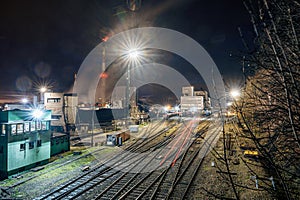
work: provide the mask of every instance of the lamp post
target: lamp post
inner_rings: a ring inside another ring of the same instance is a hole
[[[46,87],[42,87],[39,89],[40,93],[40,103],[42,103],[43,105],[44,101],[44,94],[47,90],[47,88]]]
[[[24,98],[20,101],[25,105],[28,103],[28,99],[26,98]]]
[[[128,59],[127,75],[126,80],[127,78],[126,95],[125,101],[126,103],[126,108],[128,105],[127,122],[127,126],[129,126],[130,118],[130,112],[131,104],[130,97],[131,93],[130,89],[131,79],[131,66],[133,63],[137,63],[140,57],[140,51],[137,49],[130,49],[126,55]]]
[[[92,125],[91,130],[92,128],[91,133],[91,147],[95,146],[94,145],[94,125],[95,127],[94,122],[94,118],[95,110],[95,106],[90,107],[92,108],[92,122],[91,127]]]

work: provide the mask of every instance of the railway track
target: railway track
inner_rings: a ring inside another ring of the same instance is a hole
[[[39,197],[34,199],[73,199],[86,192],[88,193],[93,190],[93,188],[100,185],[105,181],[107,185],[109,181],[113,182],[125,174],[120,172],[129,171],[135,166],[134,163],[141,162],[144,158],[138,155],[142,154],[133,154],[132,152],[138,151],[140,147],[136,148],[134,146],[136,145],[131,145],[125,150],[129,149],[131,151],[123,151],[122,154],[117,154],[112,158],[108,160],[103,164],[100,164],[96,166],[89,171],[78,177],[73,179],[57,188]],[[158,133],[157,135],[163,134],[165,130]],[[154,140],[155,137],[151,137],[150,140]],[[164,141],[163,142],[167,141],[167,139]],[[143,140],[146,141],[147,139]]]
[[[191,159],[189,153],[191,151],[192,145],[196,144],[195,140],[192,141],[184,142],[180,145],[185,145],[185,148],[181,148],[182,154],[178,157],[176,156],[180,150],[180,148],[171,155],[169,156],[174,158],[165,169],[159,169],[154,171],[150,174],[129,190],[118,199],[165,199],[169,196],[171,192],[175,182],[179,175],[180,169],[184,166],[183,161],[187,159]],[[205,134],[207,128],[208,128],[209,124],[205,124],[203,128],[198,134],[199,136]]]
[[[133,174],[130,178],[126,179],[122,179],[122,177],[114,182],[93,199],[144,199],[163,198],[167,195],[172,184],[175,180],[176,176],[175,170],[179,171],[178,170],[179,163],[174,162],[174,165],[169,161],[173,160],[163,159],[163,162],[168,162],[168,166],[164,168],[160,168],[160,165],[157,165],[156,169],[150,171],[146,173],[137,173]],[[183,131],[182,134],[178,136],[177,141],[187,141],[185,139],[190,136]],[[165,155],[169,158],[176,158],[176,155],[182,148],[177,149],[179,150]],[[191,123],[186,128],[191,133],[193,124]],[[189,145],[189,142],[184,142],[178,146]],[[151,158],[146,165],[152,163],[155,158]],[[92,199],[88,196],[84,196],[80,199]],[[159,155],[161,151],[158,151],[156,155]]]
[[[198,121],[192,121],[187,122],[186,126],[180,126],[172,134],[164,135],[163,140],[161,137],[167,129],[164,130],[145,138],[138,140],[133,144],[126,148],[131,151],[124,151],[110,159],[104,164],[100,164],[76,179],[71,180],[58,188],[35,199],[134,199],[185,199],[195,177],[203,161],[204,157],[218,138],[220,126],[210,127],[210,122],[201,122],[198,126]]]
[[[172,186],[168,194],[166,199],[186,199],[188,192],[190,189],[194,179],[195,179],[196,175],[202,164],[206,155],[212,147],[215,142],[217,142],[219,134],[219,132],[220,134],[222,127],[220,123],[217,127],[213,127],[210,131],[211,134],[204,138],[203,142],[199,144],[196,139],[195,141],[194,141],[187,152],[191,156],[187,156],[184,158],[188,158],[183,162],[182,161],[182,166],[178,172],[176,180]]]

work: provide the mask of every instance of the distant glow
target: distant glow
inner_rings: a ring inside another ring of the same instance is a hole
[[[164,111],[166,111],[166,112],[170,110],[171,107],[168,105],[164,107]]]
[[[230,95],[234,98],[236,98],[240,96],[241,95],[239,90],[233,89],[230,93]]]
[[[227,105],[227,106],[231,106],[232,104],[232,102],[228,102]]]
[[[23,98],[22,101],[22,103],[26,104],[27,102],[28,104],[28,99],[27,98]]]
[[[107,42],[109,38],[110,37],[106,36],[103,38],[102,39],[103,42]]]
[[[40,93],[41,92],[43,93],[47,91],[47,88],[45,87],[41,87],[40,89]]]
[[[43,111],[39,109],[35,109],[34,111],[33,109],[32,115],[34,119],[40,119],[43,115]]]

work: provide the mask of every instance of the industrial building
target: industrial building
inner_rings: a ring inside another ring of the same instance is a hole
[[[51,112],[50,110],[10,110],[0,111],[0,124],[1,128],[0,141],[0,165],[1,179],[5,178],[10,175],[26,170],[39,165],[47,163],[50,156],[50,144],[51,132],[50,128]]]
[[[182,90],[181,103],[180,101],[181,107],[181,112],[184,113],[190,113],[192,114],[197,113],[201,113],[204,111],[203,110],[211,108],[210,107],[210,99],[208,96],[208,95],[207,91],[202,90],[200,91],[194,91],[194,87],[192,86],[186,86],[188,87],[183,87]]]
[[[51,92],[45,92],[44,94],[43,103],[46,110],[51,110],[52,114],[51,119],[52,117],[51,126],[52,130],[56,132],[65,132],[69,133],[71,129],[72,130],[75,130],[75,124],[77,112],[78,98],[77,94],[69,93],[68,94]]]
[[[60,132],[64,132],[64,126],[63,107],[63,93],[46,92],[45,91],[43,101],[44,99],[44,106],[46,110],[51,110],[52,112],[52,116],[50,117],[54,120],[51,121],[51,128],[55,131]]]
[[[67,134],[68,133],[70,133],[70,131],[75,131],[76,127],[75,125],[76,123],[77,109],[78,101],[78,97],[76,93],[67,93],[63,95],[63,110],[64,120]]]

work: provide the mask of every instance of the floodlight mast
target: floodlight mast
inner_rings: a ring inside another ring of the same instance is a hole
[[[141,52],[137,49],[131,49],[125,54],[128,59],[127,75],[126,79],[127,79],[126,85],[127,83],[126,90],[126,95],[125,102],[126,102],[125,106],[128,107],[127,120],[127,126],[129,125],[130,119],[130,110],[131,104],[130,97],[131,91],[130,93],[131,77],[131,68],[132,63],[137,63],[141,56]]]
[[[47,88],[43,86],[44,87],[42,87],[39,89],[40,93],[40,103],[43,104],[44,104],[44,94],[48,89]]]

